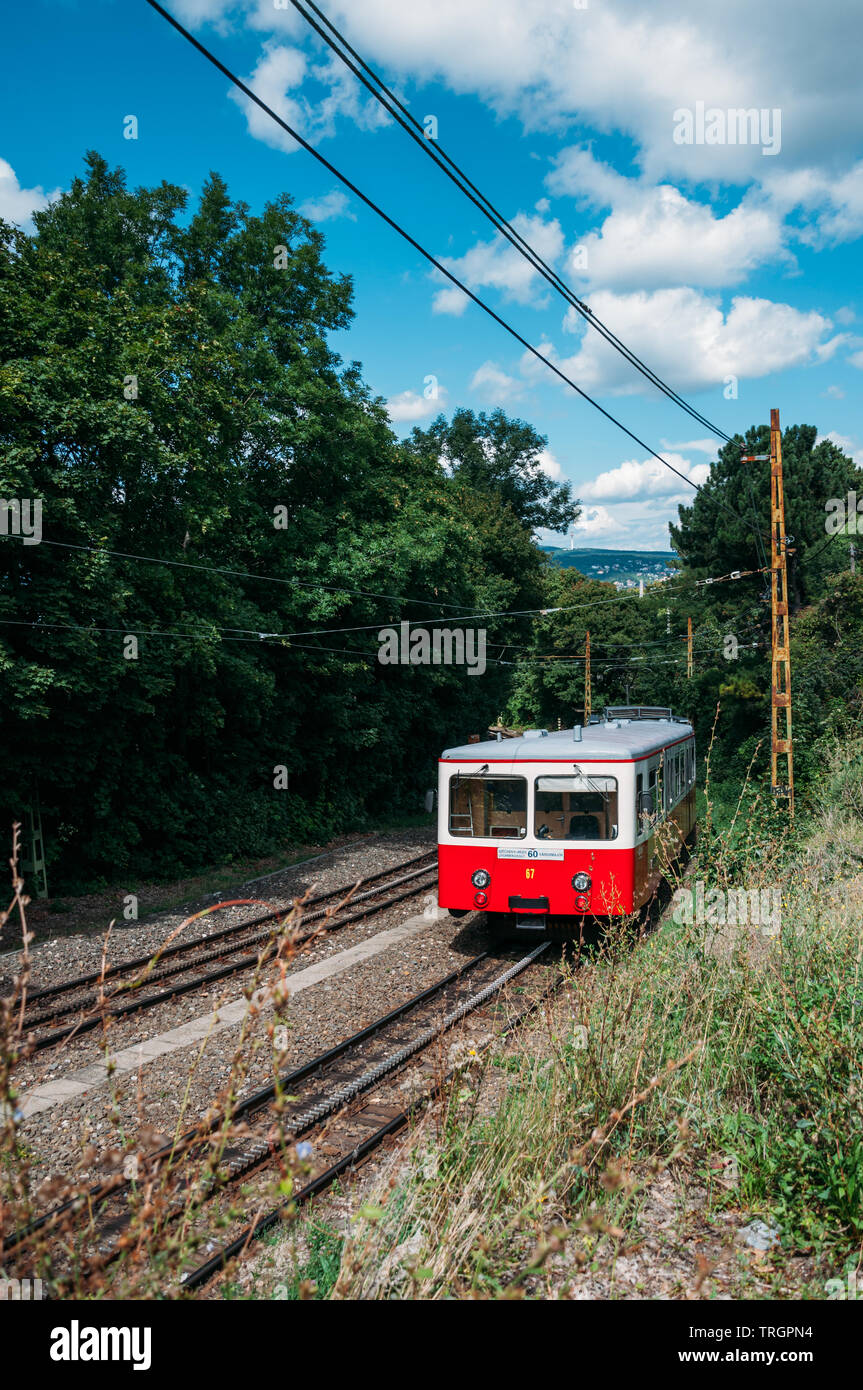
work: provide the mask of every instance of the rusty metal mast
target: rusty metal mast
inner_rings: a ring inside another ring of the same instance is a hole
[[[691,615],[687,620],[687,679],[691,679],[693,671],[693,648],[692,625]]]
[[[590,656],[590,634],[587,630],[586,637],[585,660],[585,683],[584,706],[584,722],[586,727],[590,724],[591,710],[591,679]]]
[[[770,453],[766,455],[742,455],[742,462],[770,461],[771,513],[771,789],[773,796],[788,796],[790,819],[794,813],[792,725],[790,675],[789,610],[787,579],[787,554],[789,537],[785,533],[784,497],[779,409],[772,409],[770,424]],[[779,761],[786,758],[786,782],[779,782]]]
[[[792,820],[794,809],[791,690],[790,675],[789,608],[787,573],[787,538],[785,530],[784,497],[779,409],[772,409],[770,427],[771,517],[771,649],[772,668],[771,691],[772,728],[771,749],[771,790],[775,796],[786,795],[789,800],[789,812]],[[779,782],[779,761],[785,757],[786,782]]]

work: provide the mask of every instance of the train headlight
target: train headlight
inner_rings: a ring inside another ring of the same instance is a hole
[[[471,879],[472,885],[478,889],[486,889],[489,885],[491,881],[491,875],[486,869],[479,869],[472,874]]]
[[[585,893],[590,890],[591,883],[591,879],[588,873],[582,871],[573,876],[571,881],[573,889],[579,893]]]

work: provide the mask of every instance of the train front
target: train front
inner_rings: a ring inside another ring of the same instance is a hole
[[[580,915],[617,916],[632,912],[634,856],[634,782],[632,762],[586,757],[587,749],[572,730],[551,733],[540,729],[512,739],[475,743],[444,751],[439,763],[438,830],[439,858],[439,904],[458,915],[475,909],[508,918],[520,929],[563,925]]]

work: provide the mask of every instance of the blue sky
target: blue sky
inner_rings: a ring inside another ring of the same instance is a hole
[[[863,463],[863,299],[858,268],[863,227],[863,106],[859,99],[858,57],[863,23],[852,0],[786,1],[779,16],[767,1],[730,0],[708,13],[695,4],[601,0],[322,0],[325,11],[419,117],[437,116],[439,142],[620,339],[726,433],[766,420],[777,405],[784,425],[811,422]],[[27,226],[31,211],[68,186],[88,148],[125,167],[132,185],[168,179],[196,193],[212,168],[254,209],[285,190],[325,234],[327,264],[354,277],[356,320],[334,343],[346,357],[359,359],[372,390],[386,398],[400,434],[460,405],[502,409],[531,421],[549,440],[545,468],[572,481],[585,507],[576,545],[666,549],[667,522],[690,491],[522,350],[495,323],[436,280],[414,252],[261,114],[230,93],[228,83],[141,0],[31,0],[7,11],[5,81],[0,97],[0,215]],[[372,101],[293,10],[275,0],[176,0],[167,7],[349,177],[596,398],[695,482],[704,481],[716,441],[566,314],[566,307]],[[756,123],[729,142],[737,110],[756,111]],[[700,108],[711,140],[687,142],[687,120],[696,132]],[[123,138],[126,116],[137,116],[138,139]],[[438,382],[438,400],[423,395],[429,376]]]

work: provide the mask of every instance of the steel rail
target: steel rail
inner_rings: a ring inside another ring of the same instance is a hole
[[[204,1263],[181,1278],[182,1291],[200,1288],[227,1266],[230,1261],[245,1252],[252,1243],[281,1220],[290,1206],[299,1207],[325,1189],[343,1173],[374,1151],[385,1139],[405,1126],[416,1112],[438,1096],[454,1074],[454,1067],[425,1094],[412,1102],[324,1172],[251,1224],[234,1240]],[[565,976],[561,972],[553,984],[539,998],[524,1009],[490,1040],[480,1045],[479,1051],[483,1051],[518,1026],[559,988]],[[552,943],[546,941],[519,964],[522,970]]]
[[[31,1027],[90,1006],[103,1004],[148,984],[155,984],[177,974],[182,974],[196,966],[205,965],[212,960],[222,960],[261,942],[276,939],[271,930],[254,933],[233,945],[225,945],[212,951],[205,951],[191,960],[180,960],[164,970],[151,970],[138,979],[122,984],[106,995],[93,994],[83,999],[78,999],[45,1012],[25,1020]],[[370,889],[352,894],[346,889],[345,903],[362,902],[369,898],[378,898],[387,891],[433,872],[435,865],[427,865]],[[337,909],[319,908],[313,912],[301,914],[299,923],[319,922]],[[228,930],[231,935],[255,926],[265,918],[256,917],[248,922],[243,922]],[[157,951],[146,958],[147,966],[161,958]],[[309,940],[309,932],[295,937],[296,943]],[[201,937],[194,944],[207,944],[216,938]],[[346,923],[344,918],[334,923],[334,930]],[[119,969],[132,969],[130,964]],[[290,916],[290,909],[283,916]],[[189,944],[184,949],[192,949]]]
[[[116,964],[108,968],[28,992],[27,1004],[77,988],[82,988],[127,971],[144,967],[154,960],[164,960],[203,945],[209,945],[245,930],[282,916],[286,916],[300,904],[304,907],[313,906],[348,893],[362,884],[370,885],[391,874],[408,868],[437,853],[436,848],[412,857],[368,877],[361,877],[352,884],[314,895],[303,904],[300,899],[295,899],[291,908],[275,910],[227,927],[207,936],[202,936]],[[361,901],[356,894],[351,901]],[[310,921],[311,913],[304,918]]]
[[[119,991],[108,1000],[97,1000],[90,1006],[98,1010],[93,1015],[34,1039],[34,1050],[39,1051],[70,1038],[93,1030],[109,1019],[121,1018],[252,968],[259,961],[239,960],[152,994],[131,999],[121,1004],[113,1003],[123,991]],[[422,882],[378,903],[371,903],[332,922],[329,930],[334,931],[387,909],[421,892],[429,883]],[[243,943],[243,949],[264,940],[274,943],[278,939],[270,933],[263,933]],[[299,947],[318,933],[313,929],[291,938],[291,944]],[[431,865],[405,877],[411,880],[437,872],[435,866]],[[388,884],[369,891],[365,896],[378,898],[394,885]],[[42,1018],[57,1017],[85,1006],[80,1004],[46,1015]],[[32,1028],[39,1020],[27,1020],[25,1015],[25,1022]],[[322,911],[314,915],[323,918],[327,914]],[[220,952],[214,958],[230,953]],[[194,968],[192,962],[184,968]],[[397,882],[406,882],[404,877]]]
[[[183,1154],[192,1146],[205,1143],[208,1136],[227,1120],[234,1122],[245,1118],[272,1101],[280,1089],[287,1092],[394,1022],[473,969],[490,955],[488,950],[479,953],[436,982],[384,1015],[337,1044],[244,1098],[228,1114],[216,1115],[205,1128],[195,1127],[145,1156],[147,1170],[156,1168],[161,1161]],[[115,1196],[131,1185],[132,1180],[124,1177],[92,1185],[87,1192],[78,1194],[23,1226],[12,1236],[10,1244],[2,1248],[2,1258],[15,1253],[39,1231],[59,1223],[63,1216],[76,1216],[81,1209],[106,1198]]]

